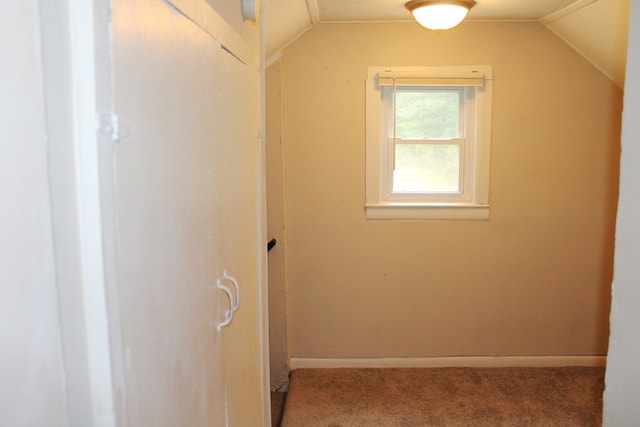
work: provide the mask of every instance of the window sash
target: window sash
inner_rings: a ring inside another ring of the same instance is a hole
[[[457,135],[450,137],[464,137],[466,132],[467,102],[472,88],[461,86],[444,87],[438,86],[420,86],[412,85],[399,88],[396,86],[386,87],[381,91],[382,101],[386,104],[385,109],[391,124],[388,128],[389,136],[397,137],[397,98],[398,92],[416,93],[417,92],[431,93],[446,92],[458,92],[459,105],[458,106],[458,128]],[[424,138],[427,139],[436,139],[434,138]]]
[[[386,137],[387,143],[383,144],[385,153],[381,153],[382,166],[381,199],[391,202],[408,203],[465,203],[473,201],[474,159],[475,152],[473,144],[469,145],[466,141],[474,141],[474,101],[476,88],[471,86],[456,87],[461,88],[459,115],[459,138],[440,138],[404,139],[396,137],[396,111],[395,102],[398,86],[392,86],[380,91],[383,118],[386,118],[383,133]],[[453,142],[461,144],[459,163],[458,191],[402,192],[394,191],[395,145],[399,143],[420,144],[449,144]],[[412,85],[405,86],[401,89],[418,89],[426,91],[451,90],[451,87],[431,86],[416,86],[414,80]]]
[[[428,197],[450,197],[463,198],[465,187],[465,172],[466,168],[465,159],[466,138],[417,139],[388,138],[388,157],[390,161],[390,167],[387,172],[387,193],[390,198],[400,198],[417,197],[421,198]],[[458,189],[455,191],[436,190],[432,191],[394,191],[395,184],[394,175],[396,168],[396,147],[399,145],[456,145],[459,147],[458,156]]]

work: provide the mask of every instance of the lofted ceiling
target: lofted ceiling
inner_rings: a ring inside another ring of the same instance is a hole
[[[569,44],[620,87],[624,87],[624,81],[630,0],[476,0],[476,6],[472,8],[466,20],[471,21],[536,21],[545,26]],[[268,59],[279,56],[280,51],[316,24],[329,23],[387,22],[413,22],[412,16],[403,5],[409,0],[264,0],[265,46]]]

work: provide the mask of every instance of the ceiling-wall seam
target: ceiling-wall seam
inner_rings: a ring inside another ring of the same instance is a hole
[[[588,62],[614,84],[621,89],[624,90],[624,82],[620,82],[616,81],[612,75],[588,56],[579,48],[567,38],[550,26],[541,24],[568,45],[572,49]]]
[[[560,9],[542,17],[538,21],[546,26],[571,14],[599,0],[578,0]]]
[[[306,3],[309,14],[310,20],[312,25],[316,24],[320,22],[320,15],[319,8],[317,0],[306,0]]]
[[[283,46],[268,57],[265,62],[265,66],[268,67],[278,60],[282,56],[282,52],[287,48],[293,44],[308,31],[314,26],[311,25],[300,32]]]

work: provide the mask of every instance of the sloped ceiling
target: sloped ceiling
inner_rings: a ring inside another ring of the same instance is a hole
[[[630,6],[630,0],[592,0],[590,1],[579,1],[550,15],[543,17],[540,22],[564,40],[591,62],[620,87],[624,87]]]
[[[466,19],[470,21],[539,21],[575,49],[620,87],[624,86],[630,0],[477,0],[476,4]],[[317,23],[376,22],[409,22],[414,20],[404,6],[406,0],[264,0],[265,46],[267,58],[277,57],[280,51]]]

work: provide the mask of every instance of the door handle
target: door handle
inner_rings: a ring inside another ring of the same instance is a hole
[[[221,283],[220,279],[218,279],[217,284],[217,288],[222,291],[226,294],[229,300],[229,309],[226,313],[225,318],[222,322],[217,325],[217,332],[221,332],[222,328],[226,327],[231,323],[234,311],[233,310],[233,296],[230,289],[228,287]]]
[[[226,269],[223,273],[223,278],[228,281],[232,283],[235,290],[235,296],[236,294],[235,303],[232,304],[232,313],[234,313],[238,310],[240,299],[240,291],[238,283],[236,279],[232,276],[227,274],[227,273]]]
[[[217,288],[227,295],[229,302],[229,309],[226,313],[225,318],[222,322],[218,324],[217,328],[218,332],[221,332],[222,328],[226,327],[232,322],[234,313],[238,310],[240,301],[240,291],[238,283],[236,279],[232,276],[228,274],[226,270],[223,273],[223,280],[231,282],[233,286],[235,292],[232,292],[230,288],[224,284],[222,282],[220,278],[217,281]]]

